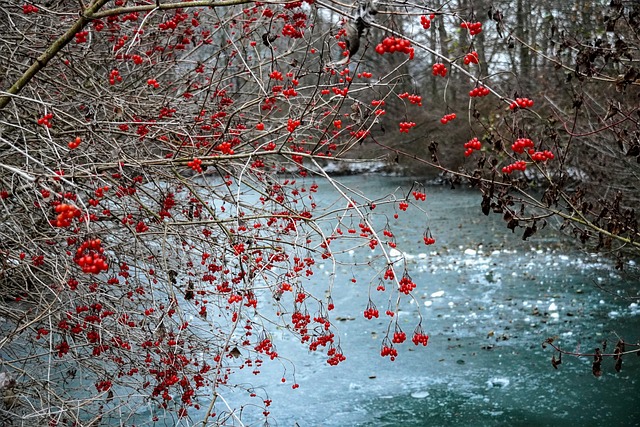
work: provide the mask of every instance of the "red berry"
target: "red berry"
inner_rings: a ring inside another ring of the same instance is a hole
[[[445,77],[447,73],[447,69],[445,65],[441,63],[437,63],[432,66],[432,74],[435,76],[441,75],[439,76]]]
[[[425,16],[421,16],[420,18],[421,24],[422,25],[424,29],[429,29],[431,25],[431,20]]]

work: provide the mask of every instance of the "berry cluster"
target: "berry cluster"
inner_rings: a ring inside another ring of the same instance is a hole
[[[278,80],[281,81],[283,80],[283,76],[281,72],[276,70],[273,70],[269,75],[270,78],[274,80]]]
[[[379,316],[379,312],[374,303],[370,300],[364,312],[364,317],[369,320],[370,320],[375,317],[376,318],[380,317]]]
[[[81,210],[75,206],[63,203],[56,206],[54,210],[58,214],[56,220],[51,222],[51,226],[63,228],[70,226],[73,218],[81,218]]]
[[[443,124],[449,123],[448,122],[453,120],[457,117],[455,113],[450,113],[452,114],[448,114],[442,117],[439,121]]]
[[[515,153],[519,153],[520,154],[524,153],[525,149],[531,148],[531,150],[534,146],[534,144],[532,140],[527,138],[519,138],[512,144],[511,148]]]
[[[214,148],[215,150],[220,152],[226,155],[233,155],[234,151],[230,142],[226,141],[219,144]]]
[[[278,357],[278,353],[276,352],[275,348],[269,338],[264,338],[254,347],[257,352],[265,354],[270,357],[271,361]]]
[[[335,95],[346,97],[349,87],[347,86],[342,89],[336,88],[338,87],[333,87],[332,90]]]
[[[510,109],[513,110],[517,108],[524,108],[531,107],[534,105],[534,101],[530,99],[526,98],[516,98],[510,105]]]
[[[155,88],[159,88],[160,84],[158,83],[156,79],[149,79],[148,78],[147,83],[149,86],[153,86]]]
[[[396,344],[400,344],[404,342],[406,339],[406,333],[402,331],[398,325],[396,325],[396,328],[394,333],[393,336],[392,342]]]
[[[460,27],[464,29],[468,29],[471,36],[474,36],[482,32],[482,23],[480,22],[461,22]]]
[[[416,288],[416,284],[415,284],[407,273],[405,273],[402,278],[399,282],[399,292],[403,293],[407,295],[414,289]]]
[[[166,21],[160,23],[158,26],[159,29],[164,31],[169,30],[175,30],[179,24],[187,19],[188,15],[185,13],[178,13],[172,18]],[[121,6],[125,4],[123,3],[119,5],[117,0],[116,2],[116,6]]]
[[[77,148],[80,144],[81,143],[81,139],[80,137],[76,137],[74,140],[69,142],[68,145],[69,149],[73,149]]]
[[[97,274],[103,271],[108,271],[108,266],[102,245],[100,239],[94,239],[83,242],[81,246],[77,250],[74,260],[75,263],[80,266],[83,272],[89,274]]]
[[[87,41],[87,37],[89,33],[89,32],[85,30],[83,31],[79,31],[79,32],[75,34],[75,42],[79,44],[88,42]]]
[[[412,194],[417,201],[426,201],[426,193],[419,191],[413,191]]]
[[[417,346],[417,345],[422,344],[423,346],[427,346],[429,338],[427,334],[415,332],[412,338],[413,343]]]
[[[196,172],[201,173],[203,172],[202,166],[202,160],[198,158],[194,158],[193,160],[188,162],[187,165],[188,166]]]
[[[53,113],[47,113],[46,115],[38,119],[37,124],[40,125],[50,128],[52,127],[52,124],[50,122],[50,121],[53,117],[54,116]]]
[[[410,59],[414,59],[414,49],[411,45],[410,41],[405,39],[393,37],[386,37],[382,42],[377,45],[375,49],[377,53],[381,55],[385,53],[391,53],[398,52],[402,53],[409,54]]]
[[[430,28],[431,24],[431,21],[435,18],[435,14],[430,14],[429,18],[428,18],[425,16],[424,15],[420,17],[420,22],[422,26],[425,30]]]
[[[289,118],[288,120],[287,127],[288,132],[292,133],[301,123],[301,121],[299,120],[293,120]]]
[[[282,30],[282,35],[286,37],[295,38],[293,39],[301,38],[303,37],[303,33],[297,28],[295,27],[291,24],[285,24]]]
[[[119,73],[119,70],[115,69],[113,69],[110,73],[109,77],[109,81],[110,85],[115,85],[116,82],[120,82],[122,81],[122,77]]]
[[[109,390],[112,386],[112,382],[109,380],[105,380],[103,381],[99,381],[95,383],[96,390],[99,392],[104,392]]]
[[[470,91],[469,94],[470,97],[483,97],[489,95],[490,91],[489,89],[484,86],[478,86]]]
[[[25,4],[22,6],[23,12],[23,14],[27,14],[36,13],[40,10],[37,7],[29,4]]]
[[[464,144],[465,151],[464,154],[466,157],[470,156],[473,152],[475,150],[480,150],[481,148],[481,143],[476,136],[474,138],[470,140]]]
[[[61,341],[63,342],[58,343],[54,348],[57,352],[58,357],[62,357],[66,354],[67,354],[70,348],[70,347],[66,341]]]
[[[327,361],[328,365],[335,366],[342,362],[346,360],[346,358],[343,354],[339,347],[337,349],[335,348],[331,348],[327,351],[327,355],[331,356],[330,357]]]
[[[383,344],[381,351],[381,356],[384,357],[389,356],[391,361],[394,361],[395,359],[398,355],[397,350],[392,346],[394,345],[389,345]]]
[[[416,123],[414,122],[400,122],[399,125],[401,134],[402,133],[408,133],[411,128],[416,126]]]
[[[532,160],[538,162],[543,162],[547,160],[551,160],[554,159],[554,154],[548,150],[531,152],[533,151],[531,149],[529,152]]]
[[[348,50],[346,41],[340,41],[337,43],[340,48],[343,49],[343,56],[347,56],[349,55],[349,51]]]
[[[445,65],[442,63],[437,63],[432,66],[432,74],[435,76],[441,75],[439,76],[445,77],[447,73],[447,69]]]
[[[414,94],[410,94],[407,92],[400,94],[397,96],[402,99],[407,99],[413,104],[420,106],[422,106],[422,97],[419,95]]]
[[[429,228],[428,227],[423,236],[423,240],[425,245],[431,245],[435,244],[435,240],[432,235]]]
[[[476,51],[472,51],[464,56],[463,61],[465,65],[473,64],[477,64],[479,63],[479,59],[478,54]]]
[[[502,168],[502,173],[506,174],[510,174],[514,171],[518,170],[523,171],[525,171],[527,165],[525,161],[520,160],[512,164],[506,166]]]

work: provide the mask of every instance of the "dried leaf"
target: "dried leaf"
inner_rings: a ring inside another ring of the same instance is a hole
[[[551,363],[554,368],[554,369],[558,369],[558,365],[559,365],[562,363],[561,358],[561,353],[559,353],[559,358],[557,359],[556,360],[555,355],[552,355]]]
[[[169,270],[168,272],[169,282],[175,285],[177,283],[176,278],[178,274],[177,273],[175,270]]]
[[[592,372],[594,376],[599,377],[602,375],[601,364],[602,363],[598,361],[594,361],[592,367]]]
[[[627,149],[626,156],[635,156],[633,157],[640,155],[640,145],[634,144]]]
[[[615,367],[614,367],[616,372],[620,372],[622,367],[622,358],[621,356],[617,358],[615,365]]]
[[[193,283],[190,279],[189,281],[185,293],[184,299],[186,300],[190,300],[194,298],[194,288]]]
[[[602,375],[601,363],[603,358],[600,351],[600,347],[595,349],[594,360],[592,366],[592,372],[594,376],[599,377]]]
[[[270,47],[271,45],[278,37],[277,35],[272,35],[268,32],[262,35],[262,39],[263,43],[266,47]]]
[[[535,223],[531,226],[526,227],[525,231],[524,231],[522,239],[525,240],[535,234],[537,230],[537,227]]]
[[[482,201],[481,206],[483,214],[486,216],[488,216],[490,212],[490,199],[488,195],[484,195]]]

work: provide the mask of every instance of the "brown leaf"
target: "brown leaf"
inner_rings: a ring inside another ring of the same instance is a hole
[[[526,228],[523,234],[522,240],[526,240],[537,232],[537,228],[536,224],[534,224],[531,226],[526,227]]]
[[[190,300],[194,298],[194,289],[193,282],[190,280],[189,280],[186,291],[185,292],[185,297],[184,295],[185,300]]]
[[[484,195],[482,201],[481,206],[483,214],[487,216],[490,212],[490,199],[488,195]]]
[[[551,363],[554,368],[558,370],[558,366],[562,363],[561,358],[561,353],[559,353],[559,358],[557,359],[556,360],[555,355],[552,355]]]
[[[615,368],[616,372],[620,372],[622,367],[622,356],[618,357],[615,364]]]
[[[602,375],[601,363],[603,358],[600,351],[600,347],[595,349],[594,359],[592,367],[592,372],[594,376],[599,377]]]
[[[599,377],[602,375],[601,364],[601,362],[595,361],[594,360],[592,367],[592,372],[594,376]]]
[[[168,273],[169,280],[171,283],[175,285],[177,283],[176,278],[178,274],[177,273],[175,270],[169,270]]]
[[[229,354],[233,357],[235,358],[239,358],[241,355],[241,353],[237,347],[234,347],[230,352]]]

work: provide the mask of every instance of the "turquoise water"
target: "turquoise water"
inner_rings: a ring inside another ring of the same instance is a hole
[[[506,228],[499,216],[483,217],[477,191],[427,186],[423,212],[412,207],[395,221],[393,206],[380,203],[370,218],[380,227],[389,222],[416,288],[414,301],[403,297],[397,321],[409,338],[421,315],[423,328],[431,337],[427,348],[409,343],[398,346],[399,357],[393,362],[378,353],[390,322],[385,316],[388,294],[374,291],[380,266],[380,248],[372,253],[367,246],[351,251],[354,241],[331,243],[337,259],[317,263],[315,273],[302,284],[321,298],[332,282],[332,297],[336,308],[331,314],[346,361],[335,367],[328,366],[325,353],[311,352],[284,328],[270,327],[271,338],[280,357],[264,363],[257,377],[247,368],[234,373],[229,383],[238,387],[222,388],[214,409],[219,415],[233,408],[238,418],[228,417],[223,424],[265,426],[262,401],[270,398],[268,425],[277,426],[450,426],[637,425],[640,418],[640,356],[625,356],[622,372],[616,374],[612,357],[603,361],[603,376],[593,377],[590,358],[564,357],[558,371],[551,366],[552,350],[541,345],[550,336],[566,350],[590,352],[607,339],[612,350],[619,336],[630,342],[640,342],[640,309],[637,303],[640,282],[615,270],[611,259],[576,248],[549,226],[526,241]],[[200,426],[210,402],[210,390],[202,389],[197,401],[202,409],[189,411],[189,418],[177,420],[174,415],[157,411],[157,404],[133,396],[124,407],[104,415],[102,425]],[[340,179],[349,188],[375,199],[391,193],[406,195],[415,180],[378,176],[355,176]],[[380,319],[366,320],[362,315],[371,294],[380,311]],[[331,205],[336,199],[323,183],[316,195],[318,205]],[[423,231],[428,227],[437,241],[432,247],[423,245]],[[262,314],[274,309],[267,297],[260,302]],[[68,384],[71,389],[93,388],[93,382]],[[346,217],[342,219],[344,229],[359,220]],[[625,264],[630,273],[637,269],[634,262]],[[327,231],[335,218],[322,223]],[[400,260],[400,252],[391,253],[392,260]],[[402,261],[397,261],[398,273],[402,272]],[[301,386],[294,391],[290,386],[295,382]],[[250,398],[247,388],[257,395]],[[214,418],[207,425],[216,425]]]
[[[395,363],[379,356],[381,340],[389,323],[386,319],[365,320],[362,315],[368,296],[369,270],[338,266],[333,296],[337,308],[333,313],[347,361],[334,368],[327,366],[321,354],[310,354],[285,331],[273,335],[279,354],[295,363],[295,378],[301,387],[295,391],[278,379],[294,370],[289,363],[271,363],[256,377],[241,372],[236,378],[253,384],[273,401],[270,407],[272,425],[328,426],[549,425],[636,425],[640,417],[637,395],[640,390],[640,357],[626,356],[622,372],[615,373],[612,360],[604,360],[602,378],[592,376],[590,359],[565,357],[558,370],[551,367],[551,349],[542,349],[541,343],[552,335],[565,349],[591,351],[607,338],[612,349],[619,335],[629,342],[640,341],[640,310],[633,300],[621,295],[637,295],[638,283],[621,277],[606,257],[583,252],[547,227],[526,242],[506,228],[499,217],[483,217],[478,193],[462,189],[452,190],[439,187],[426,187],[428,219],[422,214],[403,215],[393,229],[399,246],[405,250],[410,274],[418,286],[415,292],[423,317],[423,327],[431,335],[428,348],[401,345]],[[411,180],[385,177],[350,177],[345,180],[347,186],[382,196],[400,186],[408,190]],[[409,336],[417,322],[417,303],[403,303],[398,321]],[[261,425],[264,419],[247,405],[243,414],[249,425]],[[429,226],[438,243],[431,248],[420,244],[425,225]],[[372,255],[359,251],[343,254],[345,262],[364,261]],[[242,405],[245,393],[231,393],[226,398]],[[384,308],[385,299],[375,302]]]

